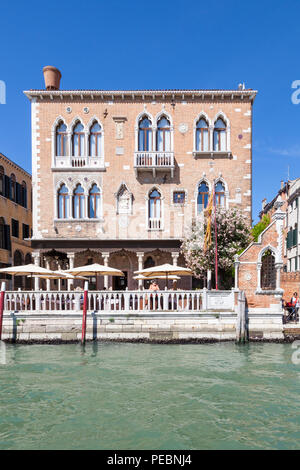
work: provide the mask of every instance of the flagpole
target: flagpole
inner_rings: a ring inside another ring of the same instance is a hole
[[[214,189],[213,187],[214,195],[214,209],[215,215],[214,220],[215,218],[215,287],[217,291],[218,289],[218,253],[217,234],[217,229],[216,210],[216,200],[215,183],[215,179],[213,183],[214,185]]]

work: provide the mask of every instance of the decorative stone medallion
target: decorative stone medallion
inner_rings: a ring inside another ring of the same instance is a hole
[[[188,124],[186,123],[180,123],[178,127],[180,133],[185,134],[188,130]]]
[[[252,279],[252,275],[250,273],[246,273],[248,274],[245,274],[245,279],[246,281],[250,281]]]

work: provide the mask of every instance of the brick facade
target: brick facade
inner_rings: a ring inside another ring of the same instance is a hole
[[[136,251],[141,251],[140,242],[147,241],[149,247],[143,250],[144,254],[160,248],[160,242],[164,240],[167,257],[179,250],[180,242],[187,226],[197,214],[198,185],[204,180],[211,190],[214,180],[224,184],[227,207],[237,206],[247,215],[250,225],[252,214],[252,107],[256,92],[251,90],[212,91],[202,90],[110,91],[25,91],[31,102],[32,109],[33,183],[33,246],[43,254],[52,249],[76,253],[82,250],[80,240],[86,243],[86,249],[91,247],[91,241],[96,252],[112,252],[128,248],[127,241],[136,240],[136,246],[131,249],[137,265]],[[66,123],[68,135],[68,146],[72,140],[71,134],[75,123],[80,121],[84,127],[86,151],[90,126],[95,118],[103,130],[104,149],[103,160],[97,168],[92,166],[95,162],[90,159],[85,167],[62,168],[62,159],[55,157],[55,127],[59,121]],[[136,168],[135,161],[137,149],[137,132],[139,121],[146,114],[152,123],[153,134],[157,132],[157,124],[160,117],[165,116],[170,123],[174,168]],[[79,182],[83,188],[86,199],[94,182],[101,189],[101,218],[88,220],[86,210],[84,219],[58,219],[57,192],[62,184],[66,185],[71,195]],[[211,143],[214,124],[219,116],[227,123],[227,152],[195,152],[195,127],[200,115],[206,118],[210,127]],[[150,192],[156,188],[161,196],[162,218],[161,225],[155,229],[149,229],[148,201]],[[118,195],[123,191],[130,195],[130,210],[125,213],[118,210]],[[185,204],[173,204],[173,191],[185,191]],[[106,249],[106,242],[113,240],[118,242],[115,249]],[[68,241],[68,249],[62,250],[61,241]],[[178,241],[177,247],[172,249],[172,241]],[[80,261],[76,255],[75,266]]]

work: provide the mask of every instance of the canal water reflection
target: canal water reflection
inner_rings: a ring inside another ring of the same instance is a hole
[[[240,346],[230,343],[198,345],[171,345],[104,343],[87,343],[84,350],[78,344],[62,345],[6,345],[5,364],[0,362],[0,449],[249,449],[299,449],[300,425],[298,401],[300,394],[300,366],[292,363],[293,346],[286,344],[255,344]]]

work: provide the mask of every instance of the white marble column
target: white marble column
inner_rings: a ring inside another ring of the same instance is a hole
[[[33,259],[36,266],[40,267],[40,263],[41,259],[40,252],[38,251],[34,251],[32,254]],[[40,286],[40,278],[36,277],[34,280],[34,285],[35,291],[39,290]]]
[[[239,282],[238,278],[239,274],[239,267],[240,263],[238,259],[238,255],[235,255],[234,268],[235,266],[235,289],[238,290],[239,288]]]
[[[179,254],[178,252],[172,252],[171,254],[173,262],[174,267],[175,266],[178,266],[178,262]]]
[[[61,291],[61,279],[58,279],[58,291]],[[58,264],[58,269],[60,272],[61,268],[61,267],[59,263]]]
[[[104,266],[108,267],[108,262],[110,253],[108,252],[104,252],[103,251],[102,256],[104,260]],[[104,285],[105,289],[108,289],[109,285],[108,286],[109,282],[109,278],[106,274],[106,276],[104,276]]]
[[[51,281],[50,279],[46,279],[46,290],[49,292],[51,289]],[[46,258],[46,268],[50,270],[51,269],[50,264],[50,260]]]
[[[74,252],[67,252],[67,256],[69,261],[69,269],[73,269],[74,268],[75,254]],[[74,281],[73,279],[69,279],[67,282],[68,286],[68,290],[71,290],[73,285],[74,285]]]
[[[139,271],[143,269],[143,264],[144,252],[137,252],[138,262],[138,269]],[[143,280],[138,280],[138,286],[139,290],[141,290],[143,286]]]
[[[257,290],[260,291],[261,291],[261,270],[262,264],[263,263],[259,262],[257,264]]]

